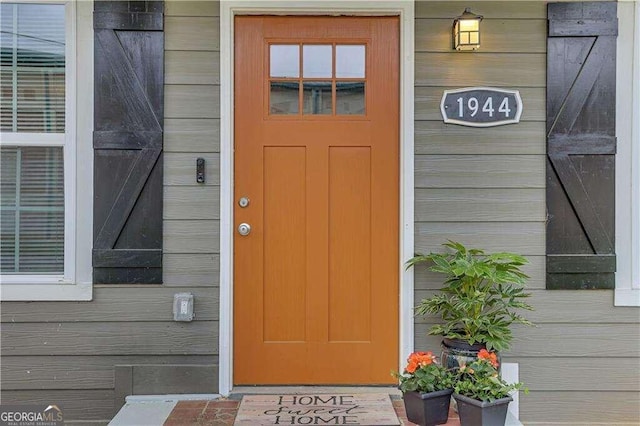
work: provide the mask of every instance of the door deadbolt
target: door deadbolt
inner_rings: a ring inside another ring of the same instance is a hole
[[[249,234],[251,230],[251,226],[249,224],[245,223],[241,223],[238,227],[238,233],[243,236],[245,236]]]
[[[244,208],[248,206],[250,201],[249,198],[245,197],[241,197],[238,202],[239,206],[242,208]]]

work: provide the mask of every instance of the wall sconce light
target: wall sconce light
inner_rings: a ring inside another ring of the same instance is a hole
[[[470,8],[466,8],[462,15],[455,18],[453,25],[453,39],[454,49],[467,51],[479,49],[480,44],[480,22],[484,17],[471,12]]]

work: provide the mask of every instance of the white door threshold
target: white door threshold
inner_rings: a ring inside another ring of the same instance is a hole
[[[355,394],[360,393],[387,393],[393,397],[401,397],[402,394],[398,388],[393,386],[297,386],[234,386],[229,394],[232,399],[234,395],[263,394],[267,395],[278,394],[344,394],[351,393]]]

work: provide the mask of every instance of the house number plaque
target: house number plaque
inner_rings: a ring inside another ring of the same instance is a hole
[[[487,127],[518,123],[522,112],[522,103],[519,91],[484,87],[471,87],[444,91],[440,106],[442,115],[445,123],[449,123],[474,127]]]

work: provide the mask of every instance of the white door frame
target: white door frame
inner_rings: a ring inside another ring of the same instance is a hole
[[[220,108],[221,114],[220,179],[220,293],[219,326],[219,393],[226,396],[233,388],[233,237],[234,227],[233,214],[234,206],[233,109],[234,15],[262,14],[267,15],[303,15],[307,14],[324,15],[399,16],[401,36],[400,58],[400,235],[398,270],[400,287],[399,302],[399,369],[403,367],[405,357],[413,350],[414,330],[413,314],[414,298],[413,272],[405,270],[404,262],[414,254],[414,0],[388,1],[291,1],[237,0],[239,1],[220,1]]]

